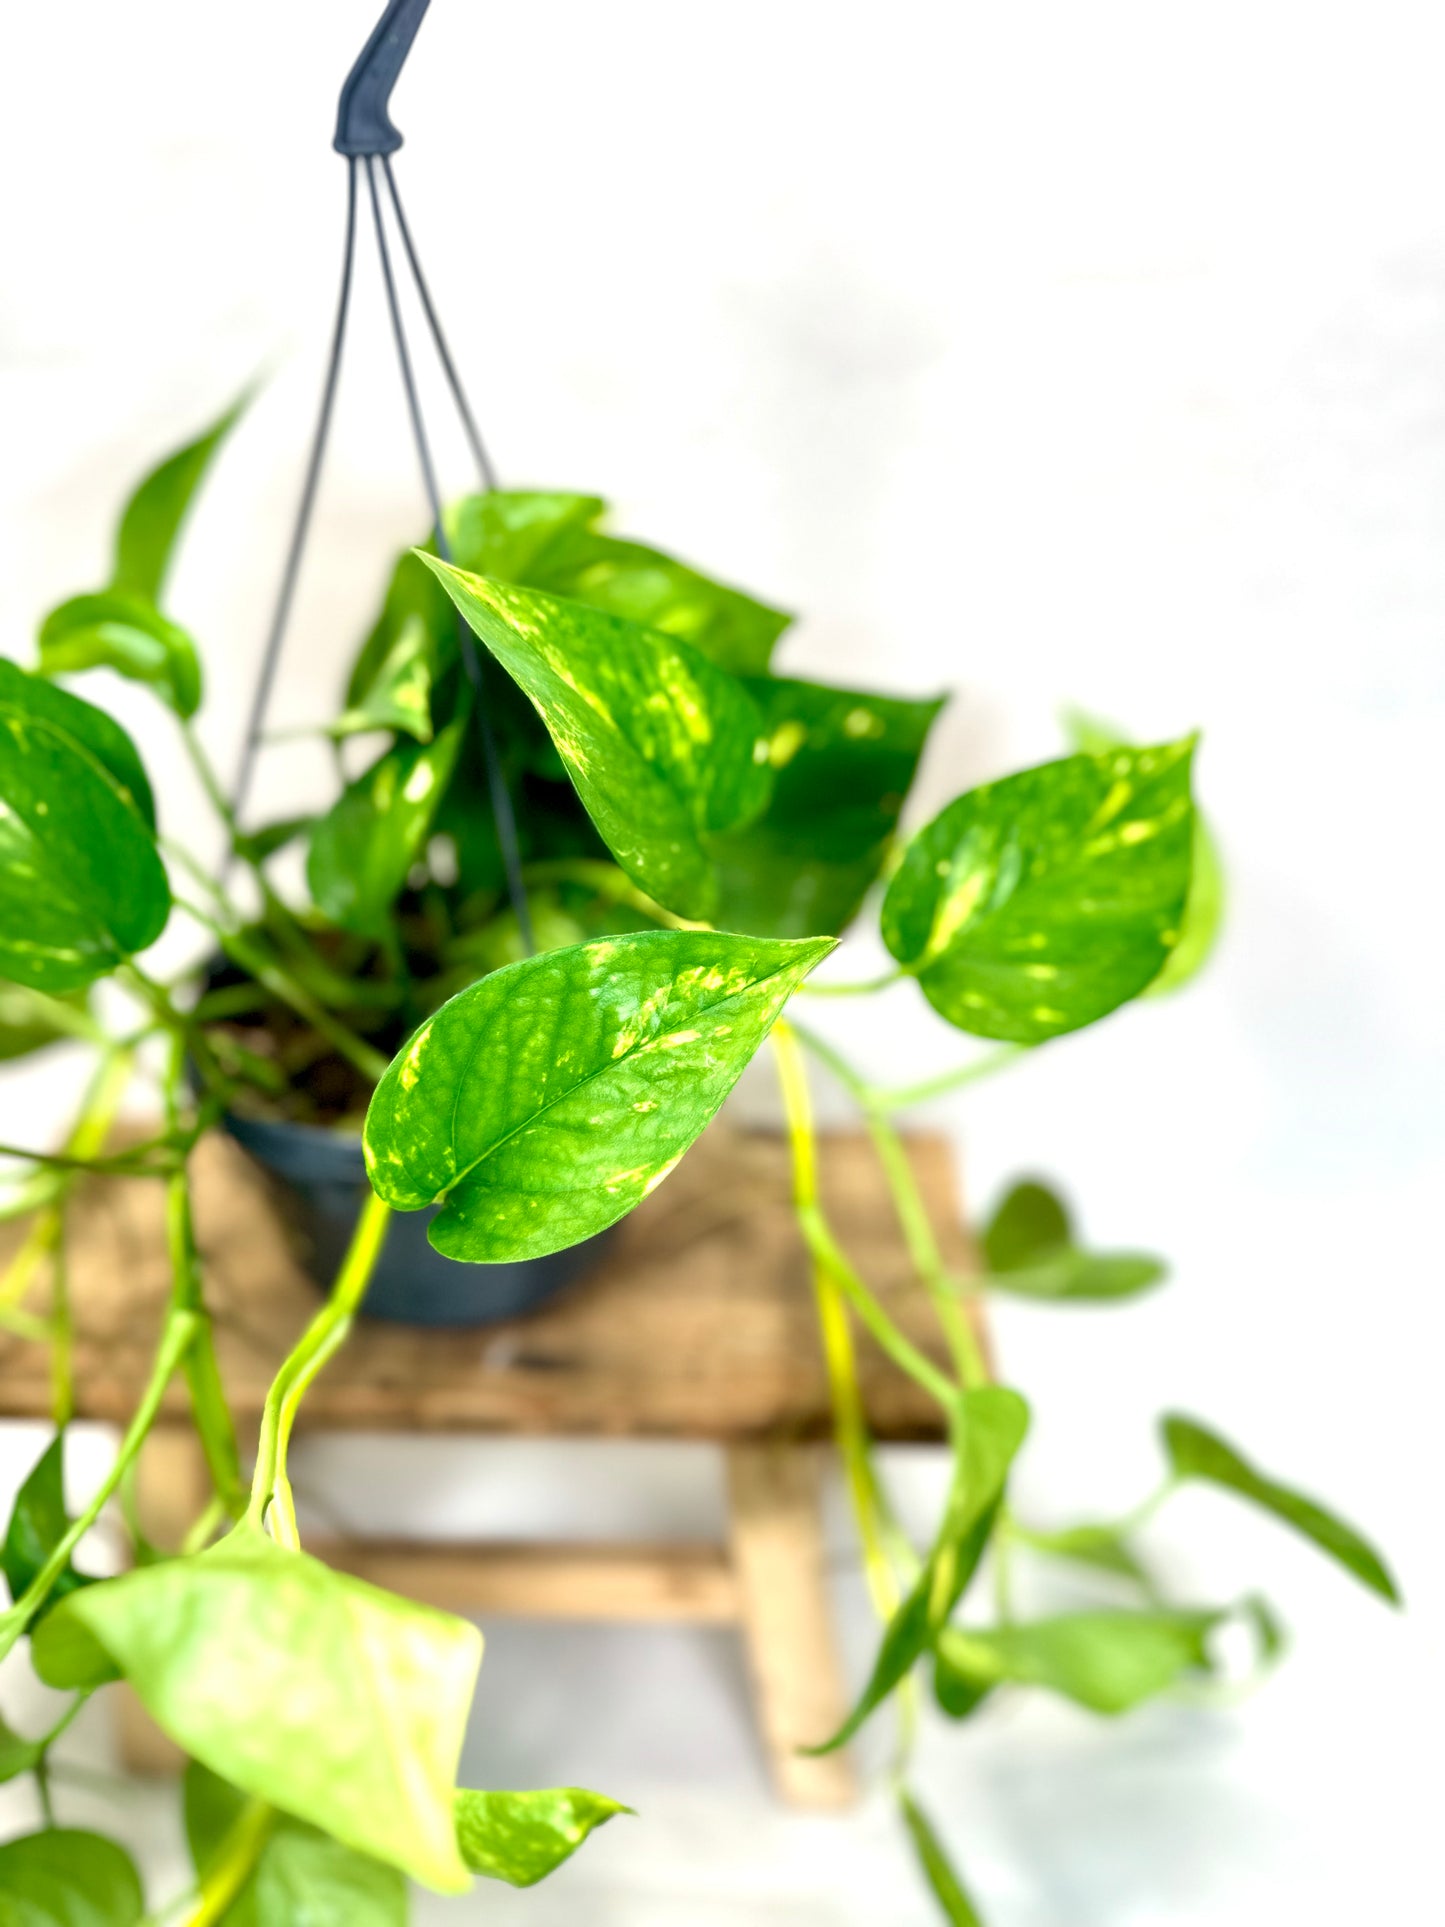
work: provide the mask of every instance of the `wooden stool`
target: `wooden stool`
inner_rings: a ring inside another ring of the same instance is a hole
[[[429,1330],[363,1320],[306,1396],[297,1433],[370,1430],[466,1436],[600,1436],[711,1440],[726,1453],[729,1546],[307,1541],[309,1551],[381,1585],[467,1614],[737,1624],[745,1637],[763,1737],[779,1795],[798,1806],[835,1807],[855,1796],[846,1754],[807,1759],[795,1749],[827,1736],[846,1710],[826,1589],[819,1511],[820,1448],[832,1425],[806,1259],[791,1212],[789,1159],[781,1138],[712,1127],[660,1190],[634,1212],[595,1271],[528,1318],[476,1329]],[[259,1174],[233,1144],[217,1135],[195,1153],[196,1218],[222,1374],[245,1445],[253,1443],[268,1381],[317,1304],[317,1289],[299,1269]],[[168,1289],[161,1188],[155,1181],[103,1179],[77,1189],[70,1242],[77,1417],[123,1424],[139,1399]],[[825,1139],[821,1163],[825,1201],[843,1243],[899,1323],[931,1356],[942,1357],[934,1318],[911,1273],[880,1170],[864,1136]],[[176,1545],[205,1502],[210,1487],[177,1384],[139,1463],[142,1521],[159,1545]],[[861,1388],[872,1431],[882,1441],[935,1441],[943,1436],[934,1404],[860,1335]],[[50,1399],[43,1348],[0,1333],[0,1416],[46,1416]],[[950,1262],[967,1268],[946,1143],[919,1137],[908,1148]],[[122,1732],[129,1764],[155,1768],[174,1753],[133,1705]],[[21,1233],[5,1225],[0,1258]]]

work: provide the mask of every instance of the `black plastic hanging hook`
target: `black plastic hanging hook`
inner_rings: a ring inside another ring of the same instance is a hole
[[[399,149],[404,139],[388,117],[389,100],[430,0],[390,0],[341,89],[334,149],[346,156],[388,155]]]

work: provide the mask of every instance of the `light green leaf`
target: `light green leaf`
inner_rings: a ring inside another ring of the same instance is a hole
[[[1122,1576],[1146,1585],[1150,1584],[1147,1572],[1126,1543],[1111,1526],[1087,1523],[1048,1532],[1020,1532],[1024,1542],[1037,1551]]]
[[[1068,1211],[1056,1194],[1036,1181],[1023,1181],[1010,1188],[982,1236],[988,1273],[980,1282],[988,1288],[1037,1299],[1060,1300],[1103,1300],[1132,1296],[1159,1283],[1168,1274],[1164,1263],[1148,1254],[1124,1252],[1090,1253],[1073,1244]]]
[[[938,1639],[977,1568],[991,1532],[1013,1460],[1027,1432],[1030,1410],[1022,1397],[1007,1387],[990,1386],[961,1393],[954,1427],[955,1470],[942,1524],[921,1574],[885,1629],[877,1659],[862,1695],[842,1727],[823,1745],[805,1750],[815,1753],[828,1752],[844,1745]]]
[[[111,589],[154,603],[159,601],[177,537],[191,502],[218,448],[250,401],[249,390],[200,436],[170,455],[145,477],[126,504],[117,533]]]
[[[110,668],[128,679],[153,686],[182,718],[190,718],[200,706],[202,683],[198,653],[191,635],[138,596],[111,590],[74,597],[55,608],[45,618],[38,637],[40,671],[47,676],[67,675],[95,668]]]
[[[972,1711],[989,1690],[1006,1682],[1043,1687],[1103,1715],[1123,1713],[1174,1685],[1182,1675],[1211,1667],[1206,1637],[1224,1615],[1211,1611],[1094,1611],[987,1629],[949,1628],[938,1641],[935,1685],[940,1704],[957,1718]]]
[[[46,680],[42,675],[28,673],[9,661],[0,658],[0,703],[28,714],[74,738],[109,773],[153,832],[156,825],[154,797],[141,759],[128,733],[103,710]]]
[[[0,1716],[0,1785],[34,1768],[43,1756],[45,1748],[42,1742],[29,1740],[17,1733]]]
[[[65,1433],[61,1429],[52,1439],[16,1494],[0,1558],[12,1600],[17,1601],[34,1580],[72,1523],[65,1506],[63,1463]],[[68,1562],[50,1594],[51,1605],[79,1587],[97,1583]]]
[[[260,1846],[253,1871],[223,1915],[224,1927],[406,1927],[409,1906],[403,1874],[290,1816],[260,1808]],[[187,1838],[198,1879],[204,1884],[228,1847],[228,1835],[260,1805],[193,1760],[187,1767],[184,1785],[184,1810]]]
[[[706,835],[739,827],[765,807],[771,785],[757,709],[740,683],[687,644],[582,605],[477,577],[425,557],[470,626],[535,705],[593,822],[624,871],[655,900],[686,918],[709,919],[718,899],[717,873],[705,846]]]
[[[585,1789],[565,1787],[522,1792],[458,1791],[455,1811],[458,1842],[463,1859],[472,1872],[519,1887],[529,1887],[542,1880],[572,1855],[593,1830],[620,1813],[633,1813],[633,1809],[607,1797]]]
[[[1079,755],[1031,769],[960,796],[912,840],[886,894],[881,923],[892,956],[918,977],[927,998],[946,1020],[973,1034],[1032,1045],[1097,1020],[1140,992],[1159,973],[1178,938],[1189,887],[1192,825],[1188,778],[1194,738],[1176,744],[1097,756]]]
[[[0,1845],[0,1927],[139,1927],[144,1908],[141,1886],[133,1864],[122,1848],[98,1834],[67,1828],[52,1828]]]
[[[467,721],[461,717],[430,744],[399,742],[382,754],[361,777],[349,785],[330,811],[313,828],[307,863],[307,880],[315,905],[332,923],[362,935],[380,935],[389,925],[392,907],[424,845],[436,810],[456,763]]]
[[[15,1061],[58,1043],[74,1039],[82,1033],[87,1022],[83,992],[59,1000],[16,984],[0,983],[0,1063]]]
[[[337,738],[377,730],[397,730],[424,744],[431,742],[433,734],[431,702],[435,650],[423,619],[415,613],[406,619],[398,636],[378,666],[373,678],[328,732]]]
[[[775,787],[764,813],[748,827],[714,838],[708,846],[721,876],[721,897],[714,921],[723,927],[769,936],[839,935],[855,915],[885,859],[930,728],[943,700],[911,701],[795,680],[753,677],[744,684],[758,708]]]
[[[78,989],[114,968],[126,956],[146,948],[164,928],[170,904],[169,886],[149,829],[128,795],[82,742],[39,713],[29,690],[18,692],[9,680],[0,681],[0,976],[53,994]]]
[[[1198,973],[1212,953],[1221,930],[1226,906],[1227,886],[1220,850],[1206,819],[1196,804],[1194,811],[1191,881],[1180,936],[1161,972],[1143,994],[1162,995],[1182,987]],[[1111,725],[1073,709],[1065,714],[1065,725],[1076,749],[1096,755],[1131,746],[1128,738]]]
[[[904,1821],[930,1888],[951,1927],[983,1927],[982,1920],[926,1814],[906,1789],[900,1789],[899,1800]]]
[[[1396,1583],[1378,1552],[1354,1528],[1315,1501],[1261,1473],[1219,1435],[1194,1420],[1178,1413],[1165,1415],[1161,1423],[1163,1442],[1171,1468],[1177,1478],[1201,1480],[1234,1492],[1289,1525],[1392,1604],[1401,1603]]]
[[[157,1723],[193,1757],[237,1786],[442,1892],[462,1892],[469,1880],[456,1846],[451,1810],[456,1768],[481,1652],[481,1635],[465,1621],[381,1591],[242,1526],[204,1554],[161,1563],[71,1594],[38,1628],[31,1645],[35,1669],[51,1685],[82,1688],[124,1675]]]
[[[368,1172],[377,1194],[401,1211],[443,1203],[427,1234],[435,1247],[452,1258],[493,1263],[550,1253],[606,1228],[656,1188],[709,1121],[798,984],[832,947],[831,939],[786,943],[708,932],[653,931],[594,941],[507,966],[460,993],[423,1024],[389,1068],[373,1096],[363,1132]]]

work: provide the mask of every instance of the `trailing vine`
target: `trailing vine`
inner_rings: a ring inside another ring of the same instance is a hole
[[[0,1657],[27,1636],[36,1673],[73,1697],[50,1731],[29,1739],[0,1724],[0,1779],[33,1774],[46,1825],[0,1847],[0,1885],[44,1921],[151,1919],[123,1846],[58,1824],[50,1752],[89,1695],[122,1678],[190,1758],[184,1804],[196,1884],[165,1908],[192,1923],[286,1922],[296,1892],[376,1927],[405,1919],[405,1877],[458,1893],[477,1875],[530,1885],[563,1861],[620,1803],[580,1788],[511,1792],[458,1788],[456,1767],[483,1646],[474,1626],[332,1571],[304,1551],[287,1467],[297,1409],[359,1312],[394,1214],[432,1209],[431,1243],[465,1264],[539,1258],[605,1230],[668,1176],[766,1039],[776,1058],[843,1471],[880,1635],[870,1674],[828,1751],[892,1703],[899,1725],[890,1773],[905,1830],[946,1919],[979,1918],[952,1854],[910,1788],[921,1686],[958,1721],[1008,1690],[1043,1689],[1109,1716],[1216,1676],[1219,1629],[1243,1618],[1269,1664],[1282,1634],[1265,1602],[1171,1603],[1149,1567],[1138,1533],[1182,1484],[1205,1481],[1270,1512],[1388,1600],[1397,1594],[1381,1558],[1357,1532],[1190,1417],[1165,1416],[1163,1481],[1128,1517],[1050,1530],[1017,1516],[1008,1485],[1031,1415],[986,1344],[980,1306],[996,1291],[1056,1302],[1125,1300],[1161,1281],[1157,1258],[1082,1248],[1060,1197],[1034,1179],[1014,1185],[982,1232],[983,1272],[961,1277],[947,1263],[895,1123],[898,1113],[1003,1070],[1137,997],[1184,983],[1205,961],[1220,914],[1219,864],[1190,792],[1194,740],[1136,748],[1081,720],[1073,754],[964,793],[906,840],[900,814],[939,705],[778,676],[770,664],[787,616],[653,549],[607,534],[598,497],[489,491],[448,510],[446,536],[400,558],[333,723],[340,794],[323,815],[245,829],[193,730],[204,681],[195,640],[162,606],[167,564],[192,497],[238,409],[145,478],[122,517],[113,582],[47,615],[33,671],[0,661],[0,1037],[10,1057],[66,1041],[93,1053],[94,1072],[60,1151],[0,1146],[20,1170],[0,1211],[30,1224],[0,1283],[0,1325],[49,1351],[55,1434],[18,1494],[0,1555],[13,1603],[0,1617]],[[251,1114],[358,1131],[371,1183],[331,1294],[275,1372],[248,1481],[216,1360],[192,1213],[190,1157],[218,1120]],[[74,1405],[66,1225],[78,1182],[120,1176],[162,1186],[172,1287],[145,1388],[108,1471],[75,1518],[65,1512],[64,1449]],[[872,1141],[940,1341],[927,1349],[900,1328],[840,1241],[822,1203],[808,1060],[844,1084]],[[132,1527],[134,1569],[100,1580],[74,1564],[87,1532],[120,1494],[174,1379],[183,1381],[213,1489],[177,1554],[161,1556]],[[909,1088],[881,1087],[787,1007],[796,993],[858,997],[909,982],[949,1027],[994,1047]],[[918,1548],[899,1525],[870,1438],[857,1365],[860,1346],[876,1346],[937,1405],[953,1468],[933,1542]],[[158,814],[141,757],[118,723],[62,681],[97,668],[149,685],[171,710],[223,836],[224,862],[211,870]],[[1037,1619],[1020,1612],[1013,1574],[1020,1556],[1094,1570],[1115,1601]],[[880,929],[895,966],[870,984],[810,979],[884,877]],[[522,905],[478,749],[479,685],[517,819]],[[116,1145],[112,1127],[135,1080],[153,1084],[162,1125],[140,1143]],[[195,933],[198,963],[166,982],[143,960],[177,916]],[[487,677],[468,674],[456,618],[486,651]],[[303,843],[305,891],[283,867]],[[357,768],[353,738],[382,745]]]

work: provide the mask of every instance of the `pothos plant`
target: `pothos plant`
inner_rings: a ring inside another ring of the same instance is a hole
[[[34,1774],[47,1825],[0,1848],[0,1891],[17,1921],[135,1924],[145,1909],[134,1866],[117,1843],[56,1824],[49,1750],[90,1693],[122,1678],[189,1757],[184,1813],[196,1872],[188,1919],[279,1927],[299,1914],[390,1927],[406,1917],[405,1876],[455,1894],[476,1874],[528,1885],[556,1867],[619,1803],[582,1789],[459,1790],[456,1769],[483,1644],[474,1626],[332,1571],[302,1549],[288,1473],[288,1443],[305,1390],[345,1338],[394,1212],[439,1205],[429,1236],[451,1258],[479,1264],[549,1254],[610,1226],[667,1177],[765,1039],[776,1055],[842,1459],[881,1639],[854,1711],[818,1748],[840,1746],[888,1700],[901,1715],[891,1779],[931,1890],[951,1922],[979,1917],[907,1777],[919,1673],[948,1717],[967,1719],[996,1693],[1036,1687],[1110,1716],[1211,1674],[1219,1631],[1244,1618],[1268,1661],[1281,1631],[1260,1599],[1211,1606],[1168,1600],[1135,1544],[1137,1531],[1183,1483],[1206,1481],[1267,1510],[1391,1601],[1391,1575],[1361,1535],[1189,1417],[1163,1419],[1163,1482],[1126,1518],[1048,1531],[1018,1516],[1007,1488],[1031,1415],[980,1342],[977,1303],[992,1291],[1063,1303],[1120,1301],[1160,1282],[1157,1259],[1081,1248],[1061,1199],[1035,1180],[1013,1186],[983,1231],[984,1272],[958,1277],[945,1264],[892,1116],[999,1068],[1197,970],[1219,920],[1219,868],[1189,793],[1194,739],[1136,748],[1085,723],[1074,754],[963,793],[906,841],[897,826],[939,702],[904,700],[774,674],[785,615],[652,549],[606,534],[597,497],[493,491],[456,504],[441,536],[398,560],[335,723],[341,794],[322,817],[244,830],[191,730],[203,683],[196,643],[163,609],[166,572],[184,515],[234,412],[148,475],[123,512],[109,587],[62,603],[42,623],[34,668],[0,661],[0,1048],[11,1057],[69,1037],[94,1052],[95,1074],[61,1153],[6,1147],[21,1171],[4,1210],[33,1220],[0,1286],[0,1318],[50,1352],[56,1432],[17,1497],[2,1551],[13,1604],[0,1618],[0,1654],[28,1635],[36,1673],[73,1697],[49,1733],[29,1738],[0,1725],[0,1777]],[[273,1380],[248,1481],[215,1359],[191,1212],[190,1153],[222,1110],[237,1106],[362,1127],[370,1189],[332,1292]],[[65,1212],[87,1173],[145,1176],[164,1188],[173,1284],[147,1387],[108,1473],[75,1518],[66,1514],[62,1454],[72,1407]],[[939,1332],[928,1350],[903,1333],[840,1245],[820,1202],[807,1059],[826,1065],[858,1100]],[[215,1491],[178,1554],[163,1557],[131,1522],[133,1569],[97,1580],[72,1557],[129,1472],[175,1376],[183,1377]],[[783,1008],[798,991],[858,995],[911,981],[948,1027],[998,1046],[912,1089],[885,1089]],[[932,1544],[916,1549],[898,1525],[868,1437],[855,1362],[858,1342],[876,1344],[936,1402],[952,1453],[951,1481]],[[225,862],[210,870],[159,820],[141,757],[120,725],[62,684],[98,667],[149,685],[174,714],[225,832]],[[1010,1577],[1021,1554],[1104,1575],[1114,1602],[1035,1618],[1017,1612]],[[881,935],[897,967],[875,984],[806,983],[882,877]],[[523,894],[512,898],[480,741],[484,720],[518,816]],[[121,1097],[137,1074],[157,1078],[164,1122],[142,1143],[108,1145]],[[212,965],[163,979],[145,957],[176,917],[196,927]],[[275,858],[305,838],[305,897],[277,882]],[[380,753],[350,776],[347,739],[381,734]],[[992,1609],[975,1600],[984,1562],[993,1575]],[[463,674],[479,641],[487,676]]]

